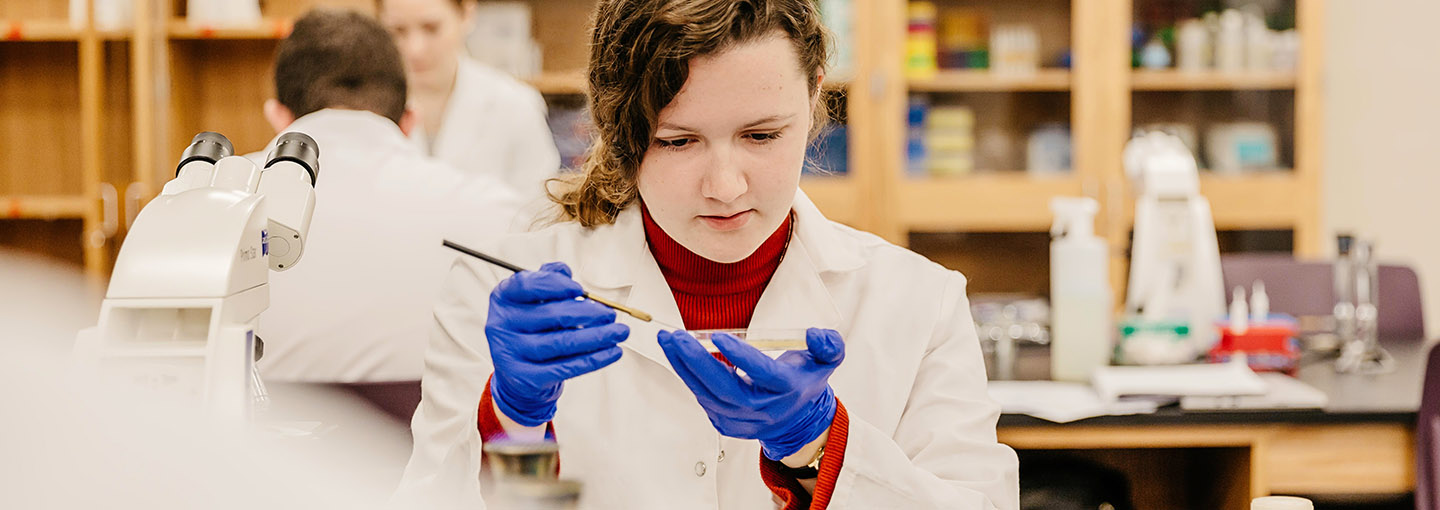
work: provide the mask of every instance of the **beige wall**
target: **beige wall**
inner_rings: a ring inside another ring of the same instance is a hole
[[[1348,230],[1376,240],[1379,259],[1410,264],[1420,275],[1426,307],[1427,330],[1432,337],[1440,333],[1440,28],[1440,0],[1327,0],[1326,69],[1324,79],[1325,130],[1323,207],[1329,248],[1333,254],[1333,231]]]

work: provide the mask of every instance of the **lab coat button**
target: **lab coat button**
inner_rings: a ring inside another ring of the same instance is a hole
[[[722,450],[720,450],[718,455],[717,462],[722,462],[725,458],[725,452],[722,448]]]
[[[707,465],[702,461],[696,463],[694,470],[697,477],[703,477],[707,470]]]

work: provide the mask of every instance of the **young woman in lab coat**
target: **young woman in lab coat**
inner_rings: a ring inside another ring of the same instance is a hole
[[[563,478],[582,481],[587,507],[620,509],[889,508],[1018,508],[1017,460],[1013,451],[995,440],[999,407],[988,398],[981,351],[968,308],[964,277],[874,236],[828,221],[798,187],[807,142],[821,117],[826,38],[811,0],[602,0],[597,9],[589,71],[591,110],[600,135],[583,171],[553,196],[562,211],[556,225],[499,241],[498,256],[536,270],[512,274],[477,260],[458,261],[437,307],[421,401],[412,425],[415,447],[402,484],[402,495],[477,497],[483,441],[556,437]],[[715,343],[734,368],[709,354],[689,333],[627,318],[579,295],[583,290],[652,313],[659,322],[702,328],[799,329],[808,347],[773,359],[736,339],[720,336]]]
[[[410,108],[417,113],[420,123],[409,135],[424,152],[466,173],[488,173],[498,177],[526,197],[541,197],[544,193],[543,182],[556,174],[559,166],[559,155],[546,121],[544,100],[533,88],[499,71],[480,64],[463,54],[462,41],[472,23],[475,5],[473,0],[381,0],[380,20],[393,36],[404,58],[410,90]]]

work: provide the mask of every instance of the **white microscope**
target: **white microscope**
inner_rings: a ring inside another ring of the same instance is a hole
[[[1149,132],[1133,138],[1123,151],[1125,171],[1140,193],[1136,203],[1131,268],[1125,310],[1127,316],[1139,316],[1142,321],[1153,323],[1166,321],[1188,323],[1189,343],[1166,352],[1151,351],[1151,363],[1173,363],[1188,362],[1209,349],[1219,339],[1213,322],[1225,314],[1225,299],[1216,233],[1209,203],[1199,192],[1198,169],[1192,153],[1178,137],[1161,132]]]
[[[80,370],[203,402],[210,415],[225,423],[247,422],[255,400],[265,394],[254,366],[263,348],[255,334],[259,314],[269,306],[268,271],[292,268],[301,257],[314,206],[314,184],[318,175],[318,145],[310,136],[294,131],[281,136],[262,169],[245,157],[234,156],[230,141],[216,132],[198,133],[181,158],[176,177],[139,213],[119,253],[97,325],[80,332],[74,349]]]

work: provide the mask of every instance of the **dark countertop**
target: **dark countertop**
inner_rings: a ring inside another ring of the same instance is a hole
[[[1324,410],[1241,410],[1183,411],[1176,405],[1163,407],[1154,414],[1098,417],[1060,424],[1021,414],[1005,414],[1000,417],[999,427],[1060,426],[1207,425],[1214,424],[1299,424],[1334,423],[1414,423],[1420,402],[1425,360],[1425,342],[1418,340],[1381,342],[1395,359],[1395,369],[1389,373],[1376,375],[1339,374],[1334,371],[1333,356],[1304,358],[1297,377],[1329,395],[1329,403]]]

